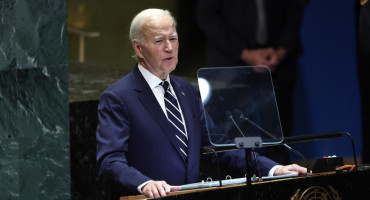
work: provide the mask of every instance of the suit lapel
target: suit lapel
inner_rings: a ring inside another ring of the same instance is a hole
[[[139,101],[143,104],[148,112],[160,127],[161,127],[162,131],[161,133],[166,135],[173,147],[178,153],[181,158],[181,153],[178,147],[179,147],[179,141],[176,137],[174,133],[176,131],[177,131],[167,119],[167,118],[154,95],[152,91],[144,78],[140,72],[137,65],[133,71],[133,75],[134,89],[137,92]],[[184,159],[184,163],[186,163]]]

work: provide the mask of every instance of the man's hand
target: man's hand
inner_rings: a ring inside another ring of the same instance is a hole
[[[269,60],[268,66],[272,72],[276,70],[276,66],[286,57],[287,52],[285,48],[281,47],[277,49],[270,55]]]
[[[276,67],[286,56],[287,52],[285,48],[281,47],[277,49],[275,49],[271,47],[256,49],[251,50],[247,49],[243,49],[240,59],[249,65],[255,66],[260,65],[267,66],[272,72],[276,71]]]
[[[292,165],[281,166],[277,167],[274,173],[274,175],[278,175],[293,174],[298,174],[296,175],[303,174],[307,174],[307,168],[302,167],[296,164],[290,164]]]
[[[150,181],[152,182],[148,182],[142,189],[143,194],[150,198],[155,198],[168,196],[167,195],[168,192],[180,190],[182,188],[179,186],[173,186],[169,185],[164,181]]]
[[[249,64],[250,65],[261,65],[268,66],[270,57],[271,55],[274,51],[274,49],[270,47],[271,48],[252,49],[254,50],[243,49],[242,53],[240,58],[241,58],[242,61]]]

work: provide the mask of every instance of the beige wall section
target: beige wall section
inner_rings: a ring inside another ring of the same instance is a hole
[[[135,59],[131,58],[133,51],[128,36],[131,19],[140,11],[147,8],[162,8],[170,10],[175,17],[177,17],[177,9],[176,1],[172,0],[111,0],[107,1],[95,0],[83,1],[67,0],[67,6],[68,26],[70,29],[68,36],[69,42],[68,46],[69,60],[74,61],[79,61],[79,47],[81,40],[77,34],[72,32],[71,28],[78,31],[82,31],[88,35],[90,34],[93,37],[85,37],[84,41],[85,45],[84,52],[85,56],[84,63],[91,64],[112,69],[118,69],[127,71],[131,70],[135,63]],[[96,33],[96,32],[101,33],[97,36],[90,33]]]

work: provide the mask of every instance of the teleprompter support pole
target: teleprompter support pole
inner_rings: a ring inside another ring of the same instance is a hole
[[[262,139],[259,137],[238,137],[236,138],[235,139],[235,143],[237,148],[241,148],[245,149],[246,169],[246,183],[247,187],[250,187],[252,184],[252,171],[251,154],[251,150],[252,148],[261,147],[262,145]]]
[[[251,155],[251,148],[245,148],[245,152],[246,166],[246,182],[247,186],[251,186],[252,182],[252,172]]]

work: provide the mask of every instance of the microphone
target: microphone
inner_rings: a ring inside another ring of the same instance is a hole
[[[243,112],[242,114],[241,111],[236,110],[236,112],[240,112],[241,114],[240,117],[240,119],[246,120],[247,121],[255,127],[262,131],[263,132],[267,135],[275,139],[277,139],[276,136],[275,136],[261,127],[251,120],[246,117],[244,117]]]
[[[231,112],[230,111],[226,111],[226,114],[229,120],[231,120],[243,137],[245,137],[245,136],[239,127],[236,123]]]
[[[256,155],[253,148],[245,148],[246,167],[246,181],[247,185],[251,185],[252,178],[251,173],[252,173],[251,164],[251,151],[253,151],[253,155],[255,156],[255,159],[259,176],[259,180],[261,178],[260,173],[258,161]],[[236,123],[233,117],[233,115],[230,111],[226,111],[226,115],[229,117],[227,118],[233,122],[233,123],[237,128],[243,137],[243,138],[247,138],[245,136],[239,127]],[[261,140],[260,136],[259,139],[260,140]]]
[[[277,139],[277,137],[272,134],[251,120],[244,116],[244,115],[241,111],[237,110],[233,110],[236,112],[241,113],[240,115],[240,119],[242,119],[248,122],[253,125],[253,126],[257,128],[267,135],[275,139]],[[310,168],[308,160],[300,153],[294,149],[290,146],[286,144],[283,144],[283,146],[284,146],[291,151],[300,157],[306,164],[307,169],[307,173],[311,172],[310,171]]]

